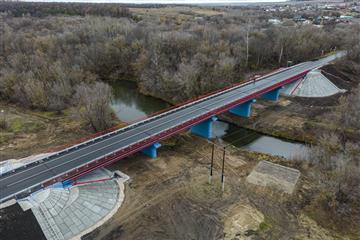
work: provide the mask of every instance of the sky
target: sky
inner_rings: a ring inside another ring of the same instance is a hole
[[[156,3],[157,4],[214,4],[219,5],[219,4],[223,5],[241,3],[262,2],[283,2],[287,0],[26,0],[24,1],[39,2],[88,2],[101,3],[99,2],[108,3],[116,3],[137,4],[152,4]]]

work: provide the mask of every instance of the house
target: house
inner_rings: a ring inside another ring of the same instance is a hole
[[[275,25],[278,25],[282,23],[279,19],[269,19],[268,22]]]

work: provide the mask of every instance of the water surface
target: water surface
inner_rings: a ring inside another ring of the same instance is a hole
[[[306,157],[308,152],[308,147],[304,144],[268,136],[221,121],[214,122],[213,130],[214,136],[222,139],[229,144],[252,151],[285,157],[289,159],[300,156],[302,157]],[[140,93],[137,88],[136,83],[128,81],[120,81],[112,85],[114,96],[114,98],[111,105],[115,113],[120,120],[129,123],[144,118],[150,114],[164,109],[170,106],[169,104],[159,99],[150,96],[146,96]]]
[[[117,117],[122,121],[128,123],[144,118],[150,114],[161,110],[169,107],[170,105],[164,101],[153,97],[144,95],[139,92],[135,82],[128,81],[118,81],[118,82],[111,84],[113,91],[114,96],[112,101],[111,106]]]
[[[288,159],[292,159],[298,157],[306,158],[308,155],[309,147],[304,144],[287,140],[277,138],[261,134],[254,131],[235,126],[235,125],[227,123],[220,121],[214,122],[214,137],[218,137],[222,139],[229,144],[241,148],[256,152],[264,153],[276,156],[280,156],[284,157]]]

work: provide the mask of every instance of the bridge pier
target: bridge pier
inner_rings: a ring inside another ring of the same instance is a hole
[[[155,143],[141,150],[141,152],[142,152],[147,155],[151,157],[152,158],[156,158],[157,156],[157,149],[162,146],[161,145],[160,143]]]
[[[218,118],[215,116],[212,117],[198,124],[191,127],[191,133],[200,136],[204,138],[210,139],[212,138],[213,126],[213,122],[217,121]]]
[[[267,99],[265,100],[278,101],[281,89],[284,87],[282,86],[280,87],[279,87],[262,95],[262,98]]]
[[[73,181],[69,180],[67,180],[63,181],[57,182],[49,186],[49,188],[53,188],[58,189],[68,188],[72,186],[73,185]]]
[[[251,115],[251,108],[252,104],[256,102],[256,99],[252,99],[237,106],[229,110],[229,112],[235,115],[242,117],[250,117]]]

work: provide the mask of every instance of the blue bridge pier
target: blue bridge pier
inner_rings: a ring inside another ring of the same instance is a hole
[[[211,139],[213,136],[212,131],[213,133],[213,122],[217,121],[219,119],[215,116],[212,117],[198,124],[191,127],[191,133],[207,139]]]
[[[276,101],[280,100],[279,99],[280,92],[283,87],[282,85],[281,87],[279,87],[262,95],[262,99],[263,98],[267,100]]]
[[[142,152],[147,155],[151,157],[152,158],[156,158],[157,156],[157,149],[161,147],[161,144],[159,143],[155,143],[141,150],[141,152]]]
[[[252,99],[237,106],[229,110],[229,112],[235,115],[242,117],[250,117],[251,115],[251,110],[252,104],[256,102],[256,99]]]
[[[154,158],[157,156],[157,150],[160,146],[159,141],[165,137],[169,137],[176,134],[184,129],[191,129],[192,133],[208,139],[213,138],[213,124],[217,119],[217,115],[227,111],[243,116],[250,116],[253,99],[260,97],[268,100],[277,101],[279,97],[281,86],[294,82],[305,75],[310,71],[321,67],[346,54],[340,52],[335,55],[331,55],[316,61],[310,61],[277,71],[256,80],[256,84],[246,83],[231,87],[223,91],[184,105],[175,109],[129,126],[120,130],[116,130],[95,138],[73,146],[18,168],[11,172],[0,174],[0,203],[22,195],[29,195],[30,193],[68,179],[76,180],[81,176],[126,157],[133,153],[135,148]],[[194,119],[205,119],[194,126]],[[61,186],[72,184],[69,182],[63,182]],[[109,157],[112,153],[116,153],[116,158]],[[148,145],[149,137],[154,144]],[[47,166],[51,162],[51,169]],[[155,129],[157,131],[149,131]]]

